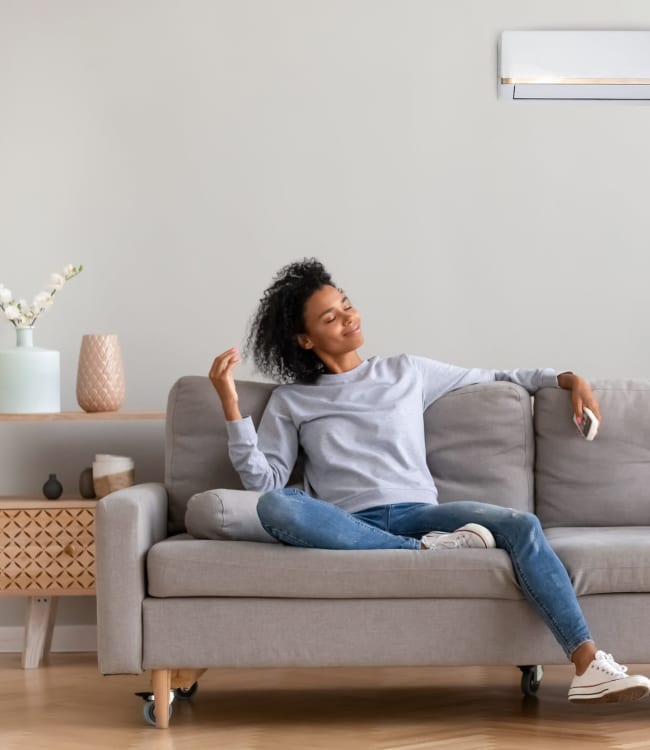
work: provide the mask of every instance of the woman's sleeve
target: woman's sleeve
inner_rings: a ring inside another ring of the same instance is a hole
[[[228,437],[229,457],[245,488],[262,492],[285,487],[294,466],[298,451],[298,435],[297,430],[281,399],[273,391],[261,420],[258,431],[256,431],[251,417],[226,422]]]
[[[410,360],[420,373],[423,387],[423,405],[425,409],[436,400],[450,391],[465,386],[479,383],[499,381],[506,381],[515,383],[523,387],[530,393],[535,393],[540,387],[558,387],[557,372],[552,368],[536,369],[495,370],[472,368],[463,368],[422,357],[410,356]]]

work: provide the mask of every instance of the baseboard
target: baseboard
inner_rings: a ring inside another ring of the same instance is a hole
[[[97,652],[97,625],[56,625],[53,634],[51,652]],[[24,630],[23,626],[5,626],[0,628],[0,653],[7,653],[22,652],[23,646]]]

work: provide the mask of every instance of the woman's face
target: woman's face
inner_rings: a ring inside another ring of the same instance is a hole
[[[360,315],[343,291],[331,286],[325,286],[312,294],[305,303],[304,312],[305,333],[299,334],[298,341],[303,348],[312,349],[322,360],[322,353],[331,358],[353,352],[363,344]]]

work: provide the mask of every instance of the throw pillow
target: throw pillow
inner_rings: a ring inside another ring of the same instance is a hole
[[[225,489],[214,489],[195,494],[188,501],[185,517],[185,524],[188,532],[196,538],[203,539],[234,540],[278,543],[276,539],[266,532],[259,519],[256,508],[260,493],[252,491]]]

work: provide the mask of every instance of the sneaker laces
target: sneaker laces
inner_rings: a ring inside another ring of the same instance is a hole
[[[454,532],[439,532],[430,532],[421,538],[421,542],[428,548],[433,547],[447,549],[457,549],[467,545],[467,539],[462,533]]]
[[[613,658],[612,654],[601,651],[597,652],[597,661],[605,662],[609,669],[608,671],[613,672],[611,673],[618,672],[623,674],[626,674],[628,670],[627,666],[617,663]]]
[[[460,537],[460,535],[458,536],[445,539],[441,539],[436,546],[452,549],[459,548],[466,545],[466,539]]]

